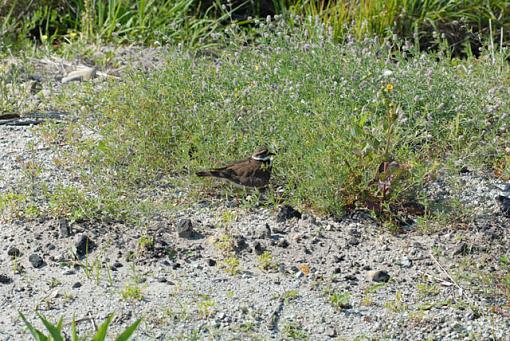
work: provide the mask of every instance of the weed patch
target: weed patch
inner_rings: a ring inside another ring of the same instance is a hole
[[[411,57],[394,53],[391,59],[381,56],[381,44],[375,40],[341,46],[326,42],[313,41],[303,50],[304,38],[299,38],[298,32],[286,40],[277,36],[266,36],[267,45],[225,52],[214,62],[205,57],[193,58],[185,53],[171,52],[166,70],[150,74],[134,73],[122,83],[112,82],[96,96],[85,93],[74,100],[84,106],[85,116],[99,117],[93,126],[99,137],[72,142],[75,157],[88,160],[89,184],[96,193],[99,186],[116,189],[104,204],[103,211],[116,210],[114,198],[151,184],[165,174],[175,174],[174,181],[185,181],[196,189],[205,185],[191,175],[194,171],[217,165],[222,161],[243,157],[265,143],[278,152],[273,169],[273,185],[283,187],[278,200],[328,213],[339,214],[353,207],[367,208],[398,224],[407,221],[406,217],[424,214],[424,203],[420,203],[420,190],[441,166],[460,160],[473,168],[488,167],[503,155],[509,135],[500,128],[509,125],[509,118],[501,113],[510,110],[501,71],[509,69],[507,64],[493,65],[490,59],[482,58],[477,62],[442,59],[412,51]]]

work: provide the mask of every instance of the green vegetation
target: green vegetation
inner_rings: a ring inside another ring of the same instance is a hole
[[[306,207],[327,214],[339,214],[354,207],[366,207],[384,219],[389,230],[398,232],[400,223],[409,215],[426,215],[421,224],[429,227],[430,213],[447,220],[450,212],[466,212],[453,205],[431,206],[421,196],[421,189],[441,168],[456,172],[460,166],[489,169],[502,178],[510,177],[508,146],[509,105],[506,94],[508,65],[506,49],[490,42],[478,60],[465,50],[467,59],[450,58],[455,49],[446,37],[436,36],[436,53],[423,54],[419,35],[410,40],[394,35],[361,39],[372,34],[416,32],[415,24],[439,29],[442,24],[457,19],[481,32],[490,24],[491,38],[496,38],[498,29],[506,24],[503,14],[509,7],[506,2],[440,1],[425,4],[415,1],[367,1],[356,7],[346,1],[326,2],[279,2],[271,9],[285,14],[235,25],[225,25],[236,8],[206,8],[194,1],[165,1],[154,7],[153,1],[109,1],[109,9],[100,1],[70,1],[55,9],[49,5],[33,11],[32,25],[47,42],[68,40],[59,51],[88,42],[144,43],[185,41],[191,45],[199,45],[208,52],[198,55],[187,49],[170,49],[166,69],[150,74],[133,72],[121,82],[112,78],[99,92],[93,86],[83,85],[78,93],[69,90],[48,99],[48,106],[81,113],[77,122],[58,132],[59,127],[48,128],[46,138],[71,145],[71,150],[58,161],[63,165],[70,161],[84,187],[62,186],[49,191],[47,184],[36,183],[41,171],[39,165],[25,165],[23,173],[31,191],[1,194],[0,211],[10,217],[63,216],[71,221],[92,220],[139,222],[142,217],[168,206],[168,202],[140,200],[139,190],[158,185],[154,180],[166,174],[179,174],[164,181],[189,189],[188,193],[200,193],[208,182],[189,176],[196,170],[215,165],[218,161],[242,158],[264,143],[279,153],[275,160],[273,187],[282,186],[283,192],[268,191],[264,201],[245,201],[244,206],[273,205],[283,202]],[[17,68],[0,79],[0,86],[11,89],[24,86]],[[0,112],[11,112],[16,101],[8,98],[0,101]],[[0,13],[7,18],[13,18],[25,9],[13,5],[12,10]],[[227,211],[220,219],[228,226],[236,217]],[[226,47],[222,52],[210,48],[207,41]],[[354,35],[358,40],[339,38],[347,34]],[[82,133],[89,128],[97,133],[93,135]],[[50,203],[42,209],[41,200]],[[241,14],[250,10],[241,6]]]
[[[197,308],[200,318],[204,318],[207,319],[213,315],[215,311],[214,310],[215,305],[216,307],[216,303],[208,296],[210,295],[202,295],[201,299],[197,304]]]
[[[351,307],[350,301],[350,297],[351,297],[350,293],[346,291],[338,293],[339,292],[337,292],[330,294],[329,299],[330,304],[336,309],[338,310],[347,309]]]
[[[302,324],[292,321],[288,321],[284,323],[283,324],[282,329],[282,333],[284,337],[285,340],[306,340],[310,339],[308,334],[303,328]]]
[[[257,257],[258,263],[258,267],[263,270],[266,271],[273,270],[277,269],[277,264],[274,262],[273,257],[270,251],[264,251],[262,254]]]
[[[220,261],[220,266],[224,271],[232,276],[235,276],[241,272],[241,266],[239,258],[234,254],[231,255],[227,257],[226,257]]]
[[[386,37],[393,34],[421,42],[425,48],[438,47],[441,35],[454,49],[470,51],[480,46],[479,34],[498,36],[498,32],[508,32],[510,27],[509,2],[502,0],[485,1],[469,0],[440,1],[396,0],[387,1],[371,0],[358,2],[347,0],[328,1],[322,0],[294,0],[235,2],[223,4],[213,1],[189,0],[118,0],[102,1],[80,0],[31,1],[25,0],[6,2],[0,9],[0,36],[4,37],[2,44],[3,48],[18,45],[24,46],[29,41],[23,37],[29,37],[47,46],[63,43],[75,43],[81,41],[149,44],[158,45],[170,43],[179,43],[189,47],[201,48],[219,44],[226,37],[231,35],[232,26],[240,26],[249,33],[261,14],[283,15],[291,26],[297,22],[312,29],[321,24],[336,41],[343,41],[353,35],[359,39],[375,35]]]
[[[414,204],[420,201],[420,189],[441,168],[457,172],[459,162],[472,168],[494,168],[506,154],[510,117],[504,113],[510,109],[506,94],[508,65],[500,53],[485,55],[479,59],[458,60],[423,54],[411,46],[405,55],[393,49],[400,41],[388,40],[382,45],[376,39],[342,46],[317,38],[306,38],[305,31],[290,28],[283,21],[274,23],[279,29],[277,36],[265,27],[260,27],[259,47],[241,48],[247,42],[233,40],[234,50],[228,50],[213,61],[206,57],[192,58],[186,53],[176,51],[169,54],[167,68],[149,76],[136,72],[122,82],[112,81],[100,91],[86,88],[63,101],[83,109],[82,121],[67,129],[76,131],[67,142],[73,146],[71,156],[77,166],[84,166],[87,170],[82,179],[89,191],[97,194],[91,199],[107,216],[116,217],[145,211],[136,207],[136,189],[153,184],[153,180],[165,174],[187,174],[216,164],[217,160],[232,160],[248,154],[260,144],[267,144],[278,152],[274,168],[274,185],[282,186],[285,191],[267,202],[285,201],[335,215],[354,206],[367,207],[385,216],[412,213]],[[200,190],[204,183],[199,179],[186,175],[167,180]],[[83,126],[91,125],[101,139],[79,134]],[[269,198],[278,195],[269,191]]]
[[[141,289],[139,285],[135,284],[126,284],[124,288],[122,289],[121,294],[122,298],[125,300],[137,300],[141,301],[144,300],[144,297]]]
[[[395,313],[399,313],[403,312],[408,311],[409,308],[405,301],[403,293],[401,291],[397,290],[395,294],[395,298],[396,299],[387,301],[384,305],[385,308]]]
[[[283,192],[268,191],[265,203],[269,205],[282,202],[308,207],[320,212],[337,214],[356,206],[372,209],[378,216],[390,220],[389,228],[403,216],[424,214],[417,207],[418,202],[424,203],[427,214],[446,209],[430,206],[421,197],[420,190],[426,182],[436,177],[438,169],[457,172],[461,166],[493,170],[499,177],[508,178],[510,165],[502,166],[508,158],[508,132],[510,103],[506,92],[509,68],[504,49],[464,60],[448,58],[449,48],[434,54],[422,54],[415,45],[403,46],[400,40],[391,38],[382,42],[375,38],[338,46],[318,25],[315,31],[290,26],[281,18],[271,20],[271,27],[261,22],[255,29],[258,35],[245,36],[240,29],[230,41],[230,47],[212,60],[208,56],[194,57],[187,52],[170,51],[166,68],[151,74],[133,72],[121,82],[112,79],[98,91],[91,86],[83,86],[79,92],[70,91],[51,99],[51,105],[68,109],[81,108],[80,118],[60,132],[62,142],[70,145],[70,151],[62,156],[61,163],[71,162],[84,187],[59,187],[50,193],[45,184],[36,185],[38,172],[28,178],[37,200],[26,194],[10,193],[2,195],[0,209],[12,216],[48,215],[77,221],[95,219],[137,222],[143,217],[169,205],[161,201],[140,200],[139,190],[158,185],[154,180],[166,174],[181,174],[164,180],[197,193],[203,192],[205,182],[192,176],[193,171],[215,165],[220,160],[233,160],[249,154],[259,145],[266,144],[278,153],[274,164],[273,186],[282,186]],[[227,226],[236,217],[227,212],[220,218]],[[44,196],[49,203],[49,207],[33,209]],[[47,137],[56,136],[60,127],[48,127]],[[82,134],[89,128],[98,134]],[[464,212],[452,206],[451,211]]]
[[[295,300],[299,297],[299,291],[295,289],[294,290],[290,290],[283,293],[282,297],[287,304],[289,302]]]
[[[47,330],[49,334],[47,335],[32,325],[21,312],[18,313],[33,337],[37,341],[60,341],[67,340],[67,337],[63,335],[62,331],[63,325],[63,318],[60,318],[56,324],[51,323],[43,314],[36,313]],[[104,322],[99,327],[97,331],[89,340],[101,341],[105,340],[107,336],[107,332],[113,318],[113,314],[110,314]],[[139,319],[129,326],[119,335],[113,340],[117,341],[128,341],[137,328],[141,321],[141,319]],[[76,322],[73,316],[71,327],[71,336],[70,340],[75,341],[82,340],[77,333]]]

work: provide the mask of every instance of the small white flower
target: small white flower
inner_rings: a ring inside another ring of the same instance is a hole
[[[383,77],[389,77],[393,75],[393,71],[389,70],[385,69],[387,70],[383,70]]]

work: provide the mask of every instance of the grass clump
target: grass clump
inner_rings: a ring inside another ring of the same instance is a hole
[[[121,295],[124,300],[137,300],[141,301],[144,300],[144,297],[141,289],[139,285],[133,284],[128,284],[121,290]]]
[[[214,1],[180,0],[118,0],[102,1],[64,0],[48,1],[43,0],[31,1],[9,1],[0,8],[0,49],[17,45],[26,46],[29,38],[47,47],[65,42],[74,43],[83,41],[146,44],[157,45],[175,43],[197,48],[215,45],[232,36],[232,31],[242,27],[243,34],[251,34],[254,26],[261,22],[270,27],[275,26],[271,21],[261,20],[256,16],[269,14],[284,18],[286,24],[306,27],[311,33],[318,26],[337,41],[347,41],[352,35],[360,39],[373,36],[386,37],[395,34],[408,40],[420,42],[424,49],[436,48],[445,42],[455,50],[466,54],[473,53],[478,54],[482,36],[498,37],[510,29],[509,13],[509,1],[504,0],[480,1],[474,0],[432,1],[404,0],[352,2],[347,0],[329,1],[306,1],[302,0],[231,3],[222,4]]]
[[[212,36],[220,31],[221,23],[229,19],[230,12],[213,2],[207,8],[194,0],[166,0],[162,1],[150,0],[128,0],[88,1],[77,0],[65,1],[38,1],[27,3],[24,7],[18,6],[15,0],[10,7],[10,11],[5,11],[0,5],[0,32],[3,38],[0,42],[0,47],[25,47],[31,43],[25,37],[33,39],[37,43],[47,46],[65,43],[88,42],[95,42],[123,44],[128,43],[161,45],[171,43],[179,43],[191,47],[203,46],[205,42],[213,42]]]
[[[292,321],[288,321],[283,324],[282,329],[282,333],[284,337],[285,340],[306,340],[310,339],[308,334],[303,328],[302,324]]]
[[[257,260],[259,264],[258,267],[263,270],[266,271],[273,270],[277,269],[277,264],[274,262],[273,257],[270,251],[264,251],[262,254],[257,257]]]
[[[278,152],[274,166],[273,184],[283,186],[283,200],[321,212],[339,214],[352,207],[366,207],[383,215],[414,213],[422,184],[434,177],[438,168],[460,161],[473,168],[489,167],[504,154],[509,136],[505,129],[510,121],[503,113],[510,110],[503,74],[509,70],[506,63],[485,58],[463,61],[422,54],[413,49],[406,55],[392,52],[388,44],[373,40],[339,46],[326,40],[307,39],[297,31],[291,35],[282,27],[282,35],[261,34],[259,47],[242,48],[224,52],[215,62],[206,57],[194,59],[182,52],[170,52],[168,66],[160,72],[149,74],[135,73],[121,83],[113,82],[94,97],[86,92],[78,103],[88,108],[90,115],[99,116],[93,127],[101,138],[74,141],[76,157],[89,160],[88,169],[94,186],[107,184],[123,195],[151,183],[165,174],[181,174],[175,179],[199,188],[201,180],[186,176],[194,171],[219,164],[219,160],[231,160],[249,155],[258,145],[266,144]]]
[[[330,294],[329,299],[330,304],[336,309],[339,310],[348,309],[352,307],[350,303],[350,298],[351,296],[349,292],[345,291],[343,292],[339,292],[341,293],[335,292]]]
[[[220,266],[224,271],[232,276],[234,276],[238,275],[241,271],[241,264],[239,258],[234,254],[229,255],[231,256],[226,257],[220,261]]]
[[[37,313],[38,316],[48,332],[48,336],[43,332],[32,325],[20,311],[19,314],[25,325],[35,340],[39,341],[46,340],[60,341],[67,340],[69,338],[62,333],[63,325],[63,318],[60,318],[56,324],[51,323],[44,315]],[[110,314],[104,322],[99,327],[94,335],[92,336],[91,340],[100,341],[106,340],[108,329],[113,319],[114,314]],[[141,319],[138,319],[114,339],[116,341],[125,341],[129,340],[139,326]],[[71,327],[71,338],[68,340],[76,341],[81,340],[77,333],[76,322],[73,316]]]

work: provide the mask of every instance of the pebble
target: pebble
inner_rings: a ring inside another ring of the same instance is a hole
[[[403,257],[400,262],[401,267],[406,268],[411,268],[412,266],[412,260],[408,259],[410,258],[404,257]]]
[[[14,247],[10,247],[7,252],[8,256],[13,257],[11,258],[16,258],[21,256],[22,255],[21,251],[17,248],[13,246]]]
[[[187,219],[182,219],[178,222],[176,226],[176,230],[178,237],[186,239],[191,239],[194,235],[193,225],[191,219],[185,218]]]
[[[277,216],[277,222],[281,223],[293,218],[295,218],[300,219],[302,215],[299,211],[296,210],[292,207],[288,205],[284,205],[280,210]]]
[[[373,271],[368,271],[367,274],[368,279],[374,282],[388,282],[390,278],[390,276],[386,271],[382,270],[371,270]]]
[[[93,67],[80,67],[80,68],[67,74],[67,76],[63,77],[61,81],[62,83],[66,83],[74,81],[82,81],[86,80],[87,81],[92,79],[96,77],[97,68]]]
[[[85,256],[93,251],[95,247],[95,243],[84,233],[75,236],[74,243],[74,248],[77,256],[80,258]]]
[[[29,256],[29,261],[35,269],[36,268],[41,268],[44,264],[44,262],[40,255],[34,253]]]
[[[71,236],[71,230],[68,221],[64,219],[60,219],[58,222],[58,226],[59,236],[61,238],[66,238],[70,236]]]
[[[9,284],[13,282],[12,278],[8,277],[7,275],[1,274],[0,275],[0,284]]]

